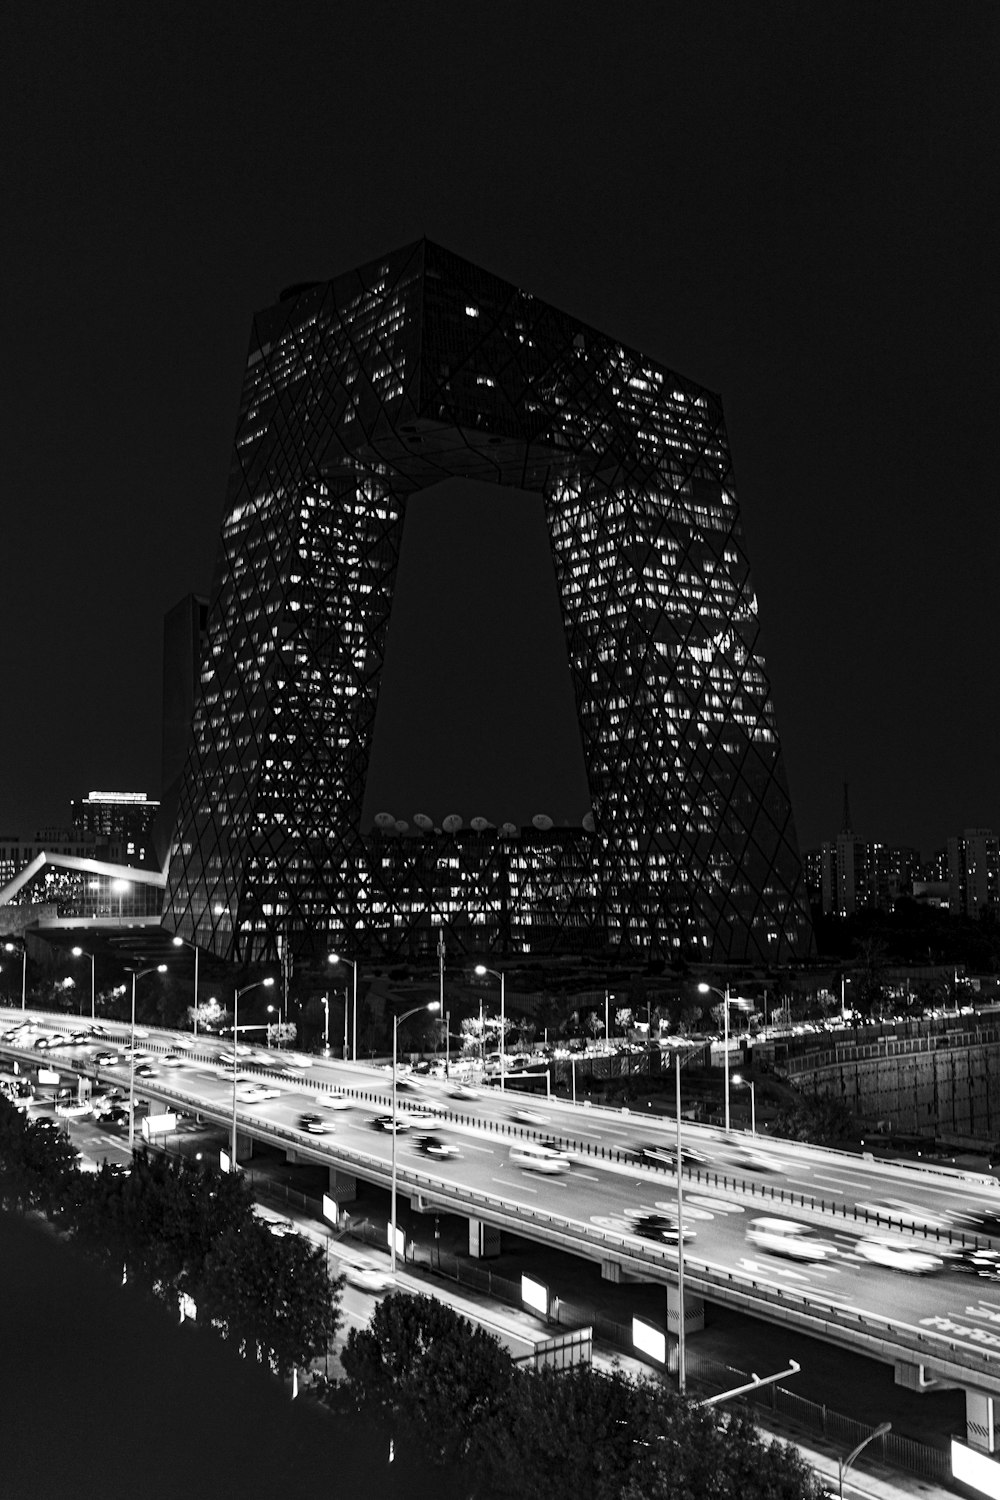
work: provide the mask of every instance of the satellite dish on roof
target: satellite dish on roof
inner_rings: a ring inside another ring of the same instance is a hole
[[[470,821],[471,828],[477,832],[483,832],[491,826],[487,818],[480,816],[475,816]]]
[[[432,820],[428,815],[421,813],[417,813],[413,815],[413,822],[421,831],[428,832],[432,830],[433,826]]]
[[[377,827],[383,830],[386,830],[395,826],[396,820],[393,814],[386,812],[380,812],[375,815],[374,822]]]
[[[409,823],[405,820],[395,820],[394,828],[397,833],[404,834],[409,831]]]
[[[596,830],[596,825],[594,816],[592,812],[587,812],[582,819],[582,825],[585,831],[593,834]]]
[[[532,819],[533,826],[540,831],[549,831],[553,826],[553,821],[551,817],[545,814],[535,814]]]
[[[444,831],[450,834],[459,831],[463,825],[463,820],[461,816],[457,814],[450,814],[444,818],[442,825]]]

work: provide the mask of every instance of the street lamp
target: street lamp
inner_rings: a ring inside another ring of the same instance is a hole
[[[393,1017],[392,1091],[391,1096],[391,1204],[390,1227],[390,1262],[392,1274],[396,1272],[396,1239],[397,1233],[396,1218],[397,1184],[396,1140],[398,1122],[396,1113],[397,1103],[396,1077],[397,1061],[397,1037],[399,1024],[421,1011],[436,1012],[440,1007],[439,1000],[414,1007],[401,1015]]]
[[[698,984],[698,990],[700,994],[714,993],[724,1001],[724,1130],[728,1134],[730,1130],[729,1023],[729,1008],[732,1000],[740,997],[731,997],[728,982],[724,991],[703,982]]]
[[[95,963],[95,955],[85,950],[78,946],[74,946],[71,951],[73,956],[78,958],[82,956],[89,957],[91,965],[91,1016],[93,1022],[96,1017]]]
[[[737,1074],[732,1077],[731,1082],[737,1086],[744,1086],[748,1087],[750,1091],[751,1109],[751,1132],[752,1136],[756,1136],[755,1088],[754,1080]]]
[[[198,1030],[198,1004],[199,982],[199,950],[196,944],[175,935],[172,940],[173,945],[179,947],[183,946],[191,948],[194,954],[194,976],[193,1035],[197,1038]]]
[[[26,973],[27,951],[26,943],[23,940],[20,945],[20,950],[22,958],[22,1011],[26,1010]],[[11,942],[6,942],[4,946],[6,951],[10,953],[14,953],[18,951],[18,945]]]
[[[272,987],[275,982],[272,976],[235,990],[234,1001],[232,1106],[231,1145],[231,1171],[237,1171],[237,1079],[238,1057],[238,1006],[240,997],[260,987]]]
[[[328,962],[333,965],[337,965],[343,962],[350,964],[353,972],[353,1012],[352,1045],[351,1059],[357,1062],[357,994],[358,966],[355,960],[344,958],[336,953],[329,953]]]
[[[892,1426],[891,1422],[883,1422],[875,1430],[851,1451],[847,1458],[842,1460],[838,1459],[839,1473],[839,1492],[840,1500],[843,1500],[843,1488],[844,1474],[866,1446],[876,1439],[885,1435],[890,1431]]]
[[[500,983],[500,1091],[505,1093],[505,983],[504,974],[480,964],[475,967],[475,974],[481,977],[489,974],[498,979]]]
[[[154,972],[165,973],[168,965],[162,964],[139,970],[126,970],[132,974],[131,997],[130,1062],[129,1095],[129,1149],[131,1154],[134,1148],[135,1067],[136,984],[138,979]]]

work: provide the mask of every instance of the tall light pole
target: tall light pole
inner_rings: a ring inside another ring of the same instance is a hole
[[[272,987],[275,982],[272,976],[235,990],[234,997],[233,1052],[231,1147],[231,1160],[230,1171],[237,1171],[237,1080],[238,1058],[238,1004],[242,996],[260,987]]]
[[[78,957],[85,956],[89,957],[91,966],[91,1016],[93,1022],[96,1017],[95,961],[95,955],[85,950],[78,946],[74,946],[71,951],[74,957]]]
[[[499,980],[500,984],[500,1092],[505,1092],[505,981],[503,972],[494,970],[482,965],[477,965],[474,972],[479,976],[491,975]]]
[[[330,964],[337,965],[343,962],[350,964],[353,972],[353,1019],[351,1060],[357,1062],[357,993],[358,971],[357,961],[345,958],[335,953],[330,953],[327,958]]]
[[[680,1051],[675,1053],[676,1121],[678,1242],[678,1391],[681,1396],[685,1395],[686,1389],[684,1276],[684,1267],[682,1161]]]
[[[843,1500],[843,1488],[844,1474],[868,1444],[876,1439],[885,1435],[891,1430],[892,1422],[883,1422],[874,1431],[852,1450],[846,1459],[842,1460],[838,1459],[839,1475],[839,1492],[840,1500]]]
[[[755,1086],[753,1079],[745,1078],[736,1073],[731,1080],[734,1085],[748,1087],[750,1091],[751,1109],[751,1132],[752,1136],[756,1136]]]
[[[129,1091],[129,1152],[133,1152],[134,1146],[135,1068],[136,983],[138,979],[154,972],[165,973],[168,966],[165,963],[139,970],[134,969],[130,970],[132,976],[131,995],[130,1060]]]
[[[198,1030],[198,1005],[199,983],[199,949],[197,944],[188,941],[179,936],[175,935],[172,940],[174,946],[192,948],[194,955],[194,998],[193,1013],[194,1017],[193,1028],[193,1035],[197,1038]]]
[[[730,1131],[730,1068],[729,1045],[729,1009],[731,1002],[730,989],[727,983],[724,991],[703,982],[698,984],[698,991],[703,994],[714,993],[723,1000],[724,1010],[724,1128],[727,1135]]]
[[[22,958],[22,1011],[26,1010],[26,973],[27,951],[26,943],[23,939],[20,945],[20,950]],[[10,953],[14,953],[18,951],[18,945],[11,942],[6,942],[4,946],[6,951]]]
[[[397,1108],[396,1074],[397,1064],[397,1037],[399,1024],[413,1015],[423,1011],[435,1012],[439,1010],[439,1002],[435,1001],[411,1009],[401,1015],[393,1017],[392,1091],[391,1096],[391,1204],[390,1227],[390,1262],[392,1274],[396,1272],[396,1244],[397,1164],[396,1160]]]

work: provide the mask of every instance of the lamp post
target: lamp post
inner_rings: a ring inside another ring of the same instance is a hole
[[[96,1017],[95,961],[95,955],[85,950],[78,946],[74,946],[71,951],[74,957],[78,957],[85,956],[89,957],[91,965],[91,1018],[93,1022]]]
[[[358,971],[357,961],[345,958],[335,953],[329,953],[328,962],[334,965],[349,963],[353,972],[353,1015],[351,1061],[357,1061],[357,993]]]
[[[732,1077],[732,1083],[737,1086],[743,1086],[748,1087],[750,1091],[751,1111],[751,1134],[755,1137],[756,1133],[755,1090],[754,1080],[737,1074]]]
[[[685,1304],[683,1216],[681,1106],[680,1053],[675,1052],[676,1124],[678,1245],[678,1392],[683,1397],[686,1392],[685,1331]]]
[[[729,1008],[732,1000],[728,983],[724,991],[703,982],[698,984],[698,991],[703,994],[714,993],[723,1000],[724,1014],[724,1128],[726,1134],[730,1133],[730,1089],[729,1028]]]
[[[481,977],[489,974],[498,979],[500,983],[500,1092],[505,1092],[505,981],[503,972],[494,970],[478,964],[475,968],[476,975]]]
[[[26,1010],[26,972],[27,950],[26,943],[22,940],[20,946],[20,950],[22,958],[22,1011]],[[6,951],[10,953],[14,953],[18,951],[18,945],[11,942],[6,942],[4,946]]]
[[[420,1011],[437,1012],[441,1002],[435,1001],[411,1009],[401,1015],[393,1017],[392,1091],[391,1098],[391,1189],[390,1240],[390,1263],[392,1274],[396,1272],[396,1240],[397,1234],[396,1215],[397,1193],[397,1167],[396,1154],[397,1116],[396,1112],[397,1102],[396,1080],[397,1058],[397,1041],[399,1024]]]
[[[129,971],[132,975],[131,994],[130,1060],[129,1085],[129,1152],[134,1150],[135,1068],[136,983],[138,979],[154,972],[165,973],[168,966],[164,963],[139,970],[133,969]]]
[[[237,1080],[238,1058],[238,1004],[242,996],[260,987],[272,987],[275,982],[272,976],[235,990],[234,995],[232,1110],[231,1137],[231,1160],[230,1171],[236,1171],[237,1167]]]
[[[197,944],[188,941],[179,936],[175,935],[172,940],[174,946],[192,948],[194,955],[194,1000],[193,1013],[194,1017],[193,1028],[193,1034],[196,1038],[198,1032],[198,1004],[199,982],[199,950]]]
[[[867,1445],[876,1439],[885,1435],[891,1430],[892,1422],[883,1422],[867,1437],[851,1451],[847,1458],[842,1460],[838,1459],[839,1477],[839,1492],[840,1500],[843,1500],[843,1489],[844,1475],[848,1469]]]
[[[330,1052],[329,1039],[329,995],[325,991],[322,998],[324,1009],[324,1054],[328,1057]]]

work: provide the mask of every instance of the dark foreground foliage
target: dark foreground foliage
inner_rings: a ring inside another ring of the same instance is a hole
[[[395,1293],[382,1300],[365,1330],[351,1330],[342,1357],[345,1380],[334,1398],[369,1415],[388,1417],[394,1424],[400,1451],[461,1467],[461,1493],[521,1500],[780,1500],[818,1500],[822,1488],[797,1454],[781,1443],[764,1441],[741,1410],[719,1415],[678,1396],[653,1379],[635,1381],[616,1369],[605,1373],[585,1364],[566,1371],[520,1369],[492,1337],[431,1298]]]

